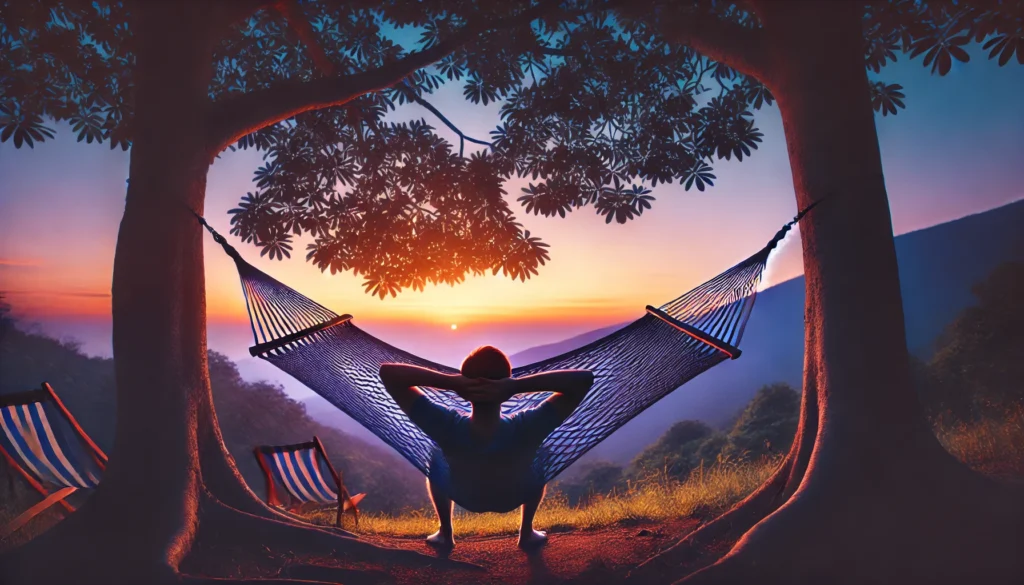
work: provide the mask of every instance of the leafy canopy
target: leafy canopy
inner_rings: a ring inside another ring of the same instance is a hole
[[[257,99],[290,82],[298,101],[305,86],[331,76],[354,80],[418,56],[437,55],[424,65],[343,100],[280,119],[259,120],[230,147],[262,151],[265,162],[254,174],[255,187],[232,211],[232,232],[273,258],[290,257],[296,236],[312,237],[305,256],[322,270],[362,274],[368,291],[381,297],[432,283],[452,283],[488,271],[526,280],[548,259],[547,245],[519,224],[503,185],[513,177],[529,180],[518,199],[525,213],[559,217],[589,206],[609,222],[625,223],[651,208],[656,185],[677,182],[702,191],[715,183],[714,162],[750,156],[763,136],[754,125],[754,112],[774,100],[762,83],[694,51],[686,24],[714,22],[740,37],[760,29],[755,3],[588,0],[498,2],[435,0],[422,2],[312,1],[210,3],[212,14],[231,13],[211,39],[210,108],[233,105],[239,96]],[[0,8],[0,136],[0,141],[31,147],[54,136],[51,121],[68,121],[80,141],[130,148],[136,72],[134,14],[147,4],[67,0],[60,2],[4,0]],[[981,41],[991,60],[1024,62],[1024,1],[989,2],[894,0],[865,6],[865,67],[875,74],[903,52],[943,76],[955,61],[968,62],[965,44]],[[468,137],[428,100],[445,84],[458,84],[469,104],[498,107],[499,119],[489,137]],[[896,114],[906,99],[899,84],[871,81],[873,107],[883,115]],[[395,119],[397,105],[419,102],[431,115],[414,121]],[[446,140],[438,125],[454,130],[459,144]]]

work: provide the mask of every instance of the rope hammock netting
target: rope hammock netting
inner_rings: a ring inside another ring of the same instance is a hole
[[[592,371],[596,381],[581,405],[541,444],[533,463],[535,473],[547,482],[627,422],[689,380],[720,363],[740,356],[738,347],[770,254],[795,224],[813,208],[813,204],[787,223],[764,248],[711,280],[657,308],[648,305],[646,315],[600,339],[566,353],[513,369],[513,378],[558,369],[584,369]],[[432,457],[440,447],[410,420],[385,390],[377,374],[383,363],[404,363],[455,374],[458,370],[413,355],[376,338],[356,326],[348,313],[340,316],[247,263],[236,250],[199,215],[195,215],[236,264],[242,284],[255,343],[249,352],[286,372],[367,428],[429,477]],[[449,390],[421,388],[430,399],[450,409],[469,414],[471,405]],[[533,408],[549,397],[550,393],[517,395],[502,405],[502,413],[506,415]]]

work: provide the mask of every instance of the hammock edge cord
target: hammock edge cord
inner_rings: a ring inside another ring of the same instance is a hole
[[[381,362],[409,363],[453,374],[456,369],[426,360],[376,338],[355,325],[350,315],[338,315],[251,265],[199,215],[192,212],[237,265],[255,344],[249,352],[279,368],[330,402],[381,439],[427,476],[439,447],[402,413],[375,376]],[[562,354],[512,369],[515,377],[552,369],[580,368],[595,371],[595,385],[582,404],[539,448],[533,467],[546,483],[624,424],[696,376],[733,356],[726,351],[676,326],[655,313],[647,312],[642,317],[596,340]],[[708,281],[658,307],[657,311],[731,347],[739,347],[769,256],[793,226],[809,211],[813,204],[784,226],[763,249]],[[535,407],[551,394],[518,395],[503,405],[502,414],[511,415]],[[470,405],[451,392],[422,387],[431,400],[468,415]]]

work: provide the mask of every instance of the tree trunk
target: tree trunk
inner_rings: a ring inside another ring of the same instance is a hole
[[[414,552],[384,548],[354,540],[344,531],[318,529],[266,507],[244,483],[223,443],[212,400],[207,363],[203,231],[191,212],[203,213],[207,173],[216,153],[208,151],[206,128],[213,43],[223,31],[204,3],[147,2],[134,4],[136,23],[135,115],[127,197],[116,248],[112,288],[113,336],[117,390],[116,436],[107,469],[95,494],[75,514],[18,550],[0,558],[0,583],[140,584],[188,581],[205,584],[206,578],[183,577],[178,569],[195,542],[205,542],[223,553],[246,547],[276,555],[295,549],[314,556],[349,558],[363,563],[473,567],[466,563],[434,559]],[[319,569],[317,574],[330,576],[330,569]]]
[[[771,72],[765,81],[777,98],[782,115],[799,209],[825,199],[801,224],[806,285],[805,392],[801,426],[810,426],[817,415],[817,436],[805,473],[797,473],[798,487],[781,507],[750,530],[720,562],[687,578],[686,583],[752,582],[871,583],[1009,582],[1020,578],[1021,502],[1007,489],[969,471],[942,449],[922,414],[911,380],[892,228],[864,62],[859,3],[764,2],[759,12],[773,54]]]
[[[212,63],[212,35],[202,6],[159,2],[138,6],[134,133],[125,210],[117,239],[112,286],[113,338],[117,386],[116,436],[108,467],[97,491],[78,512],[30,545],[20,556],[33,568],[32,581],[46,578],[33,561],[33,548],[46,558],[57,544],[67,561],[43,564],[59,571],[51,579],[61,581],[67,562],[80,565],[78,572],[106,582],[150,582],[162,576],[172,578],[197,533],[199,499],[205,488],[234,507],[271,517],[243,482],[223,444],[213,407],[207,368],[206,317],[202,230],[189,210],[202,213],[207,173],[212,157],[205,144],[204,118]]]
[[[188,210],[202,211],[210,156],[204,146],[203,118],[212,63],[210,35],[200,13],[189,6],[160,2],[137,6],[137,65],[135,71],[135,112],[128,189],[116,247],[112,284],[113,340],[117,388],[116,435],[107,470],[97,491],[81,509],[30,546],[46,547],[49,541],[78,540],[76,562],[89,566],[83,574],[107,577],[110,582],[173,575],[194,538],[202,479],[199,457],[200,425],[208,432],[214,419],[206,362],[205,305],[202,234]],[[86,538],[91,546],[80,546]]]
[[[717,560],[716,551],[721,550],[722,543],[732,543],[789,499],[801,483],[816,441],[818,421],[817,393],[814,389],[815,379],[814,373],[815,362],[806,362],[799,422],[792,445],[773,475],[752,493],[727,511],[687,535],[678,542],[630,571],[626,581],[631,584],[665,583],[709,565]]]

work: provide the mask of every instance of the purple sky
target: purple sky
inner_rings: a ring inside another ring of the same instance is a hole
[[[770,108],[757,114],[766,141],[749,161],[716,164],[717,186],[704,193],[659,185],[653,210],[627,225],[607,225],[589,209],[562,220],[519,215],[525,226],[551,244],[552,260],[536,277],[522,284],[499,277],[475,278],[456,288],[442,286],[381,301],[364,295],[359,280],[349,275],[326,277],[299,257],[283,262],[269,262],[244,245],[239,250],[259,267],[337,311],[355,314],[359,324],[402,347],[454,366],[472,347],[487,342],[513,352],[641,315],[645,304],[662,304],[761,247],[796,210],[778,109]],[[109,288],[115,238],[123,207],[129,153],[77,142],[67,127],[59,124],[57,140],[16,151],[9,142],[0,147],[0,287],[20,316],[54,335],[79,338],[89,353],[109,356]],[[877,121],[896,234],[901,234],[998,206],[1024,197],[1024,68],[1013,65],[1000,68],[975,47],[969,65],[956,64],[947,78],[931,77],[918,60],[890,65],[878,78],[906,87],[908,109]],[[208,239],[207,270],[211,348],[242,358],[251,342],[234,267]],[[226,153],[211,170],[206,210],[212,225],[227,233],[227,212],[252,185],[251,175],[261,159],[258,152]],[[460,89],[452,85],[434,99],[434,103],[470,135],[484,136],[497,120],[494,108],[471,107],[462,102]],[[800,273],[798,246],[792,237],[773,261],[767,278],[778,283]],[[409,105],[395,114],[395,118],[422,117],[435,124],[429,113]],[[518,196],[519,182],[507,186],[511,198]]]

